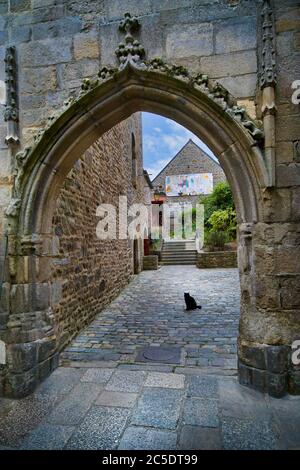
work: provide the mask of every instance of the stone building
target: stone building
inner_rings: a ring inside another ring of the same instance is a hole
[[[67,176],[59,194],[53,219],[53,235],[59,248],[57,258],[53,260],[51,280],[53,287],[52,298],[53,314],[57,324],[57,336],[60,350],[112,300],[130,280],[133,274],[141,271],[143,256],[143,240],[138,241],[134,250],[134,242],[126,239],[101,240],[97,237],[96,230],[98,221],[96,208],[101,204],[112,204],[116,207],[118,216],[119,196],[127,196],[127,206],[137,202],[146,202],[145,186],[142,157],[141,128],[140,114],[136,113],[107,132],[92,145],[75,164]]]
[[[165,201],[170,205],[171,204],[190,202],[194,205],[198,199],[198,195],[185,194],[190,192],[189,191],[188,187],[183,195],[170,195],[168,194],[166,181],[169,176],[177,176],[205,174],[211,176],[211,188],[215,187],[216,184],[220,182],[226,181],[226,177],[219,163],[211,157],[195,143],[190,139],[152,181],[153,186],[158,192],[162,191],[166,193],[166,197]]]
[[[72,167],[101,136],[132,114],[141,111],[155,112],[178,122],[203,140],[217,157],[233,190],[238,219],[238,259],[241,288],[241,311],[238,344],[240,382],[277,396],[287,392],[300,393],[300,371],[291,356],[293,342],[300,339],[299,303],[300,279],[300,144],[299,93],[297,89],[300,59],[299,0],[131,0],[127,2],[118,0],[91,1],[73,0],[0,1],[0,233],[1,285],[0,338],[5,347],[6,359],[0,366],[0,393],[17,397],[27,394],[56,367],[64,319],[54,312],[66,293],[53,278],[53,264],[58,268],[61,257],[53,227],[53,217],[60,217],[56,202]],[[92,276],[102,278],[102,274],[94,271]]]

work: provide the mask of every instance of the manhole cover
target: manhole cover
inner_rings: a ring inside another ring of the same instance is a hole
[[[180,360],[181,350],[180,348],[170,347],[147,347],[146,349],[140,350],[135,360],[137,362],[154,362],[167,363],[180,364]]]

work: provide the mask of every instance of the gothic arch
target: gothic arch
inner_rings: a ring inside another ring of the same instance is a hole
[[[157,59],[142,67],[129,60],[124,68],[118,70],[104,68],[99,73],[99,78],[93,82],[84,79],[80,95],[66,102],[61,112],[49,118],[47,127],[35,137],[34,147],[27,147],[16,156],[17,168],[14,200],[6,212],[11,230],[21,236],[27,236],[33,233],[47,233],[50,228],[56,197],[65,178],[75,162],[92,143],[110,128],[137,111],[147,111],[163,115],[177,121],[205,141],[218,158],[233,189],[240,223],[253,223],[260,219],[260,208],[261,190],[268,185],[268,176],[260,144],[263,138],[263,133],[247,115],[244,109],[237,106],[227,91],[218,84],[212,84],[204,74],[192,78],[183,67],[169,66]]]
[[[47,267],[53,255],[52,219],[59,191],[69,171],[77,159],[104,133],[136,111],[148,111],[168,117],[183,125],[204,141],[217,156],[233,189],[240,227],[239,256],[239,265],[241,276],[248,279],[251,291],[252,262],[251,257],[251,226],[262,219],[262,190],[269,186],[269,176],[262,146],[264,136],[259,124],[251,120],[230,94],[220,84],[211,82],[206,75],[200,74],[193,76],[183,67],[164,63],[160,58],[144,62],[144,50],[130,33],[137,27],[136,20],[127,15],[120,28],[126,33],[125,44],[121,44],[116,51],[120,64],[118,68],[102,68],[95,80],[83,80],[81,93],[64,103],[63,108],[53,116],[49,117],[47,127],[36,135],[34,145],[16,154],[16,171],[13,200],[6,212],[9,236],[9,259],[10,297],[18,296],[19,271],[24,271],[29,295],[34,300],[38,292],[49,291],[50,271]],[[38,305],[35,312],[26,313],[24,322],[19,314],[22,307],[10,312],[12,324],[8,324],[4,339],[8,346],[9,363],[3,381],[5,395],[24,396],[34,389],[38,380],[42,380],[57,364],[58,350],[55,325],[50,301],[43,303],[43,312]],[[245,317],[251,309],[250,301],[244,305]],[[28,368],[27,357],[30,357],[30,370]],[[28,308],[24,299],[24,313]],[[26,315],[30,317],[30,322],[26,323]]]

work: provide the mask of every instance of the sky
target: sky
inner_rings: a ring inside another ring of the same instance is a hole
[[[152,181],[156,176],[175,155],[186,143],[190,138],[207,153],[215,159],[214,155],[208,147],[197,137],[191,132],[176,122],[162,116],[150,113],[142,112],[143,147],[144,167],[148,172]]]

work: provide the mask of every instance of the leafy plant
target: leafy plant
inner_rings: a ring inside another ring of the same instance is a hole
[[[230,187],[227,182],[221,182],[215,186],[213,191],[210,195],[206,196],[200,196],[200,203],[204,204],[204,221],[206,226],[208,226],[208,221],[214,211],[229,209],[235,210],[232,192]]]
[[[235,238],[236,234],[236,214],[234,210],[230,209],[224,210],[218,210],[212,213],[211,217],[209,218],[208,223],[210,227],[210,230],[214,231],[218,231],[218,230],[226,232],[230,240]]]
[[[230,187],[227,182],[223,182],[216,185],[211,195],[200,197],[200,203],[204,204],[205,244],[212,249],[216,248],[218,249],[222,249],[226,243],[235,239],[236,237],[236,215],[232,192]]]
[[[218,230],[220,231],[210,230],[212,231],[208,231],[205,235],[205,243],[209,248],[212,251],[216,250],[214,249],[223,250],[225,246],[225,245],[228,240],[228,236],[226,232]]]

